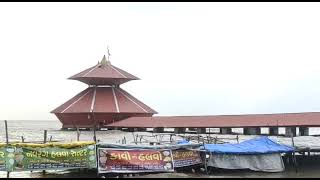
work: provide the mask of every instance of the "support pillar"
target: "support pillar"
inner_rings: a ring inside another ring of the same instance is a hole
[[[285,136],[287,137],[291,137],[291,136],[295,137],[296,135],[296,127],[286,127],[285,130]]]
[[[269,135],[279,135],[279,128],[277,127],[270,127],[269,130]]]
[[[309,136],[309,128],[307,127],[299,127],[299,136]]]
[[[220,128],[220,134],[232,134],[232,129],[230,128]]]
[[[197,128],[196,130],[198,134],[206,134],[206,128]]]
[[[185,133],[186,128],[174,128],[174,133],[177,134]]]
[[[243,133],[245,135],[260,135],[261,133],[261,128],[259,127],[255,127],[251,128],[244,128]]]
[[[160,128],[154,128],[153,131],[155,133],[163,133],[164,132],[164,128],[162,127],[158,127]]]

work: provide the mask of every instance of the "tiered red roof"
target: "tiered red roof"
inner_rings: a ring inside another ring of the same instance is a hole
[[[111,65],[110,61],[107,61],[105,56],[104,56],[101,62],[94,66],[83,71],[68,78],[69,79],[78,80],[85,83],[89,85],[118,85],[122,84],[131,80],[139,80],[139,78],[123,70],[112,65]]]
[[[138,80],[139,78],[112,65],[104,56],[101,62],[96,65],[77,74],[68,78],[71,79],[78,80],[89,85],[89,87],[72,98],[52,111],[50,112],[55,114],[62,123],[64,128],[77,127],[92,127],[96,124],[103,128],[106,124],[131,117],[139,116],[140,117],[149,117],[157,113],[157,112],[140,101],[119,87],[122,84],[131,80]]]
[[[120,88],[114,87],[89,87],[72,98],[68,101],[51,112],[54,113],[88,113],[92,112],[97,113],[127,113],[148,114],[153,114],[158,113],[131,95],[127,92]]]

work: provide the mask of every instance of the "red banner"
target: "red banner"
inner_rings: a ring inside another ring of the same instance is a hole
[[[184,150],[180,149],[182,150],[174,150],[173,153],[174,167],[183,167],[192,165],[201,164],[202,162],[201,155],[200,157],[200,152],[195,150]]]
[[[167,149],[163,150],[155,150],[143,149],[139,150],[135,149],[118,149],[102,148],[98,148],[98,155],[99,167],[98,169],[99,173],[105,173],[114,172],[118,173],[139,172],[173,172],[174,170],[173,168],[172,151]]]

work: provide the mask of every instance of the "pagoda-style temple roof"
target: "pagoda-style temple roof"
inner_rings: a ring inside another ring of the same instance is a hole
[[[101,62],[100,62],[96,65],[83,71],[68,78],[69,79],[78,80],[89,85],[118,85],[122,84],[131,80],[139,80],[139,78],[123,70],[112,65],[111,65],[110,61],[107,61],[105,56],[104,56]]]
[[[157,112],[146,105],[122,89],[118,87],[108,86],[110,87],[89,87],[72,98],[51,112],[52,113],[92,113],[90,112],[99,113],[108,113],[117,114],[124,113],[131,114],[129,113],[136,114],[156,114]]]

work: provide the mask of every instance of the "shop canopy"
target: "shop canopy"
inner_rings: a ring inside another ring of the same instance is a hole
[[[294,151],[294,148],[289,146],[283,145],[275,142],[267,137],[260,137],[253,139],[241,142],[242,143],[236,144],[206,144],[202,147],[206,150],[215,154],[261,154],[282,153],[289,153]]]

